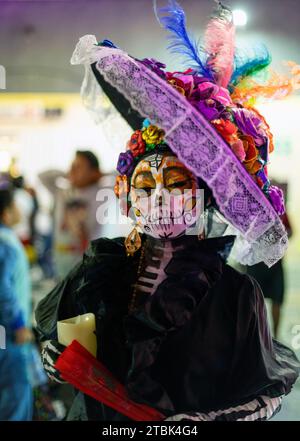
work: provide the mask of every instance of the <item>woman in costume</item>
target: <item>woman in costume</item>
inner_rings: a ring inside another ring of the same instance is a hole
[[[106,40],[99,44],[90,35],[81,39],[73,55],[73,62],[87,65],[83,92],[89,91],[86,101],[90,108],[95,96],[96,79],[116,107],[135,130],[128,143],[126,152],[120,154],[117,168],[120,174],[115,188],[124,212],[135,220],[136,226],[128,238],[94,240],[79,266],[39,304],[36,315],[38,329],[43,340],[47,340],[43,355],[44,366],[51,378],[63,381],[54,365],[63,348],[57,341],[57,321],[89,312],[96,314],[97,357],[125,387],[131,399],[155,408],[169,420],[267,420],[280,410],[282,397],[289,393],[299,373],[300,364],[291,350],[271,338],[262,293],[256,281],[247,275],[241,274],[225,263],[230,251],[243,264],[252,264],[263,261],[270,266],[283,256],[287,243],[287,235],[279,216],[284,211],[282,195],[268,180],[266,165],[273,146],[271,133],[264,119],[247,101],[255,92],[276,94],[279,90],[274,81],[264,86],[248,76],[271,62],[265,48],[260,58],[246,59],[234,52],[234,30],[231,11],[220,4],[207,29],[205,50],[199,51],[186,31],[184,12],[175,1],[171,1],[159,21],[174,34],[173,49],[180,50],[193,59],[193,68],[181,73],[166,72],[163,64],[151,59],[139,61],[129,56]],[[79,395],[69,418],[96,420],[123,420],[122,415],[87,396]],[[225,229],[215,219],[216,210],[227,220],[234,235],[221,236]]]

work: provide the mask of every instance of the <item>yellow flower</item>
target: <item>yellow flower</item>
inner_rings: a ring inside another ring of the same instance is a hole
[[[160,130],[157,126],[151,125],[149,125],[142,133],[142,137],[146,144],[153,144],[157,145],[158,144],[163,140],[165,132],[161,129]]]
[[[172,78],[174,79],[168,80],[168,83],[174,87],[178,92],[185,96],[186,94],[184,88],[180,86],[176,80],[176,78]]]

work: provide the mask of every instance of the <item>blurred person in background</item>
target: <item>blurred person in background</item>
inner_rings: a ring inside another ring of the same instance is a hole
[[[68,174],[55,170],[49,170],[40,174],[39,177],[44,186],[50,191],[54,198],[54,256],[56,272],[59,279],[63,278],[69,271],[81,258],[88,245],[89,241],[100,237],[101,233],[101,225],[97,222],[96,213],[99,203],[96,199],[96,195],[101,187],[101,179],[102,175],[97,157],[90,151],[77,151]]]
[[[7,185],[0,188],[0,324],[6,330],[6,348],[0,350],[0,420],[23,421],[32,419],[32,388],[28,372],[27,359],[27,344],[32,341],[33,335],[31,329],[31,293],[28,261],[24,249],[13,228],[20,220],[20,214],[15,201],[13,192]]]
[[[39,266],[42,271],[42,276],[43,280],[47,279],[51,281],[55,276],[55,272],[53,260],[53,229],[52,214],[51,210],[47,210],[45,207],[41,206],[37,216],[36,223],[36,237],[35,244],[37,252],[37,261]]]
[[[36,229],[35,222],[39,207],[36,191],[32,188],[27,186],[23,177],[21,175],[17,177],[11,178],[13,187],[15,188],[14,197],[15,195],[15,201],[20,213],[20,221],[14,226],[14,230],[24,246],[28,259],[30,263],[34,263],[37,258],[35,245],[36,237]]]

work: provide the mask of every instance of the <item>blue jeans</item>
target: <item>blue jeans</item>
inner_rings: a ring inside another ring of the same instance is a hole
[[[33,400],[32,388],[27,374],[26,361],[24,347],[7,342],[7,349],[0,349],[0,420],[5,421],[28,421],[32,420]]]

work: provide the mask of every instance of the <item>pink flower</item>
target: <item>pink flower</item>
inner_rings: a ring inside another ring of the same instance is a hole
[[[235,141],[231,146],[232,149],[235,154],[242,163],[245,160],[246,156],[245,149],[244,151],[244,146],[243,142],[239,139],[240,140]]]
[[[208,98],[213,99],[225,106],[229,106],[233,104],[232,103],[228,90],[222,87],[220,87],[213,83],[209,82],[203,82],[199,84],[198,83],[197,90],[199,94],[201,100],[202,99],[206,99]]]
[[[193,75],[189,74],[190,70],[187,71],[183,73],[177,72],[167,72],[166,77],[167,81],[181,93],[187,97],[189,97],[191,94],[193,90],[194,86],[194,79]]]

